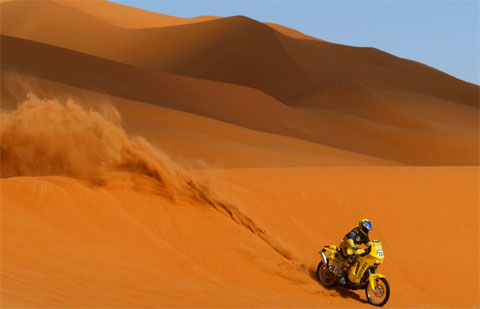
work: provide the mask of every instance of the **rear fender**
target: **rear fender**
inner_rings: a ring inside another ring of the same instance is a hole
[[[371,273],[369,277],[369,283],[372,290],[376,289],[375,288],[375,281],[378,279],[383,278],[387,278],[384,275],[376,273]]]

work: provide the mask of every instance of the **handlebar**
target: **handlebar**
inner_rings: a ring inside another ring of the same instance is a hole
[[[362,256],[362,257],[367,255],[370,254],[372,247],[373,246],[367,246],[367,247],[364,251],[364,252],[359,255]]]

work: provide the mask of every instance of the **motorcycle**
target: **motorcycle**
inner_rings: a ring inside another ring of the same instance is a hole
[[[356,251],[357,257],[356,261],[352,263],[348,269],[344,265],[345,260],[342,256],[340,249],[333,245],[324,246],[320,252],[321,258],[316,271],[316,275],[319,281],[327,288],[332,288],[337,285],[352,290],[365,289],[366,296],[369,303],[376,306],[382,306],[387,303],[390,295],[390,288],[387,280],[384,275],[377,273],[378,266],[383,262],[384,256],[383,250],[381,242],[377,240],[373,240],[367,244],[367,249],[359,249]]]

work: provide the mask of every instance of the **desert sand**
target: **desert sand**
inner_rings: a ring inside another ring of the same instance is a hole
[[[383,242],[386,256],[378,271],[386,275],[392,289],[387,308],[479,307],[479,86],[465,82],[428,66],[374,49],[337,45],[276,24],[260,22],[243,16],[178,18],[102,1],[0,1],[1,29],[0,209],[1,237],[0,303],[2,308],[49,307],[189,307],[242,308],[277,307],[368,307],[363,291],[327,290],[315,279],[314,272],[322,245],[335,244],[365,216],[372,220],[374,228],[370,236]]]

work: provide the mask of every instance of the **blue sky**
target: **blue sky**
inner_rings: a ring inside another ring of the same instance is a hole
[[[370,0],[319,0],[315,1],[297,0],[209,0],[174,0],[115,0],[115,2],[169,15],[184,17],[193,17],[201,15],[227,16],[244,15],[263,22],[274,22],[300,31],[306,34],[332,42],[354,46],[367,46],[377,48],[403,58],[415,60],[436,68],[460,79],[479,84],[480,58],[480,0]]]

